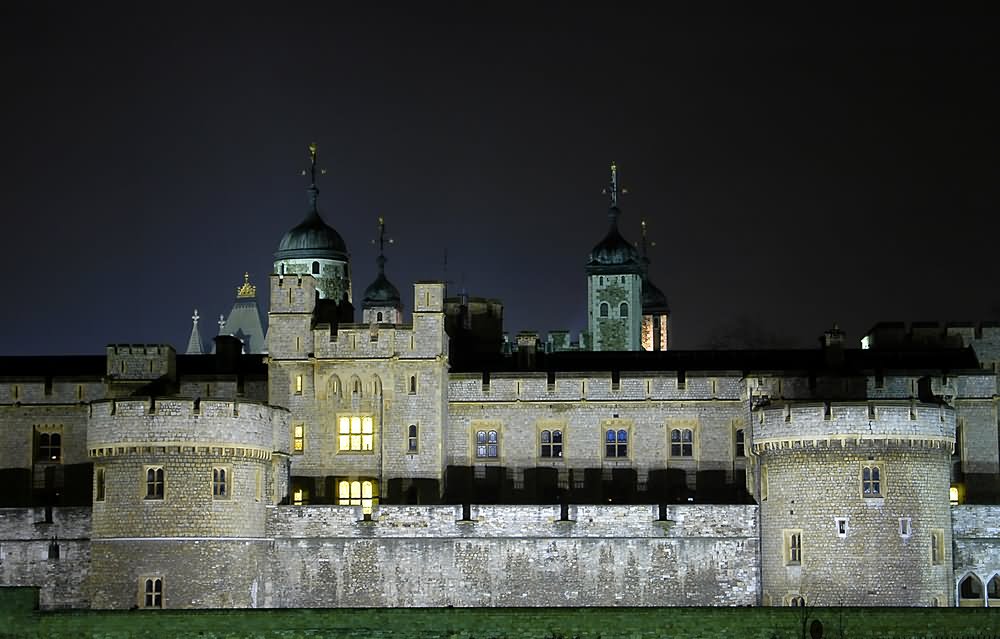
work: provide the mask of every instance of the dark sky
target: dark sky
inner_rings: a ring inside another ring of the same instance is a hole
[[[413,280],[443,278],[445,250],[451,291],[503,299],[508,330],[585,329],[585,257],[606,231],[608,163],[615,160],[629,195],[622,198],[622,233],[636,241],[642,216],[649,222],[653,279],[670,299],[677,347],[697,348],[742,328],[775,341],[808,347],[836,320],[854,342],[877,320],[996,320],[1000,311],[997,252],[1000,151],[1000,21],[990,14],[848,13],[829,3],[827,12],[791,15],[701,4],[642,7],[618,3],[585,10],[575,4],[464,3],[359,9],[344,3],[134,3],[130,6],[29,2],[0,4],[2,188],[0,192],[3,292],[0,354],[96,353],[116,342],[187,344],[192,308],[199,308],[207,338],[219,313],[228,312],[245,270],[264,291],[278,241],[305,215],[307,143],[318,142],[322,166],[320,211],[349,244],[356,303],[374,276],[376,217],[383,214],[393,239],[387,270],[410,309]]]

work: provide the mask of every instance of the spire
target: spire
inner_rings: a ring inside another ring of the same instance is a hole
[[[384,267],[386,260],[384,253],[385,244],[392,244],[394,239],[385,237],[385,225],[383,216],[378,216],[378,237],[371,242],[378,245],[378,255],[376,259],[378,270],[378,274],[384,276]]]
[[[609,197],[609,215],[612,225],[616,224],[619,213],[618,202],[619,195],[623,195],[629,192],[625,189],[620,188],[617,175],[617,165],[613,160],[610,166],[611,172],[609,184],[602,192]]]
[[[219,327],[219,335],[223,334],[223,330],[226,322],[225,319],[224,315],[220,314],[219,319],[217,323]]]
[[[196,308],[192,317],[193,324],[186,352],[186,354],[192,354],[199,355],[204,354],[204,346],[198,327],[198,322],[200,317]]]
[[[314,142],[309,144],[309,148],[310,165],[308,172],[310,180],[310,185],[306,188],[310,195],[310,214],[316,214],[318,217],[318,198],[319,190],[316,184],[317,169],[320,175],[324,175],[327,170],[317,167],[318,151],[318,145]],[[303,169],[301,175],[307,175],[307,170]]]
[[[645,269],[647,270],[650,262],[648,255],[648,248],[655,247],[656,245],[655,241],[648,241],[647,234],[647,223],[644,217],[641,221],[641,233],[640,256]]]

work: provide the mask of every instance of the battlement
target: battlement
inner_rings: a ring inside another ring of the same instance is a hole
[[[87,436],[87,446],[92,456],[106,454],[98,451],[114,451],[152,444],[161,447],[190,447],[194,445],[253,448],[263,451],[268,455],[275,449],[287,449],[288,410],[258,402],[246,401],[200,400],[181,398],[142,398],[138,399],[96,401],[91,404]]]
[[[903,345],[917,345],[927,347],[958,347],[971,345],[974,341],[981,340],[1000,342],[1000,323],[991,321],[975,322],[952,322],[921,321],[912,323],[900,322],[881,322],[874,325],[861,340],[862,348],[878,348],[897,347]]]
[[[428,281],[419,281],[414,283],[414,304],[413,309],[414,313],[421,313],[425,312],[440,313],[444,313],[445,285],[443,282]]]
[[[515,538],[671,538],[754,538],[757,534],[756,505],[667,505],[661,513],[658,505],[569,505],[564,519],[559,505],[492,505],[470,504],[467,519],[463,519],[463,505],[421,506],[376,506],[369,521],[364,519],[360,507],[338,506],[281,506],[268,508],[267,535],[279,538]]]
[[[513,373],[491,373],[487,375],[472,373],[460,373],[449,375],[448,401],[489,402],[532,401],[602,401],[661,400],[742,400],[744,391],[742,375],[732,373],[716,372],[710,373],[679,373],[675,371],[647,372],[623,372],[617,375],[613,372]]]
[[[776,448],[837,440],[842,446],[877,440],[889,440],[900,445],[911,443],[942,445],[952,447],[955,441],[956,416],[953,409],[943,404],[928,404],[912,401],[881,401],[877,402],[814,402],[772,404],[755,411],[756,419],[752,420],[752,442],[755,451]]]
[[[116,380],[132,380],[141,381],[157,379],[165,376],[172,379],[176,377],[176,352],[172,346],[164,344],[119,344],[106,346],[107,366],[106,371],[109,378]]]

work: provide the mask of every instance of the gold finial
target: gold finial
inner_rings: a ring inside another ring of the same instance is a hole
[[[249,275],[248,272],[244,274],[244,282],[242,286],[237,287],[237,298],[254,298],[256,294],[256,286],[252,285],[249,280]]]

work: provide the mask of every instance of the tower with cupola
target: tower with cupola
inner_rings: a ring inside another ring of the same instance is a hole
[[[618,201],[620,193],[616,165],[612,162],[610,182],[606,192],[609,198],[608,216],[610,224],[605,237],[592,249],[585,269],[588,281],[588,328],[590,336],[591,349],[595,351],[633,351],[642,349],[641,339],[643,262],[636,248],[621,235],[618,226],[620,212]]]
[[[399,290],[386,278],[384,248],[387,243],[391,244],[393,240],[386,238],[384,218],[378,217],[378,237],[376,241],[379,251],[376,260],[378,270],[376,278],[366,289],[363,300],[362,313],[363,322],[369,324],[397,324],[402,322],[402,305]]]

